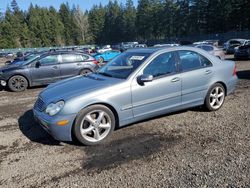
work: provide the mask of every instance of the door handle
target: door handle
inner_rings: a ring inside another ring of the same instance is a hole
[[[170,81],[172,82],[176,82],[180,81],[180,78],[178,77],[174,78]]]
[[[212,71],[210,70],[206,70],[205,73],[207,75],[212,73]]]
[[[51,68],[56,69],[58,68],[58,66],[54,66]]]
[[[82,63],[78,63],[75,65],[80,66],[82,65]]]

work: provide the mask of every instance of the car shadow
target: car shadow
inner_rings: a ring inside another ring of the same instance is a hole
[[[35,142],[47,145],[60,145],[60,141],[55,140],[55,139],[46,132],[34,119],[32,110],[28,110],[30,111],[26,111],[18,120],[19,126],[19,128],[24,135],[30,140],[34,142]]]
[[[237,71],[237,75],[239,79],[245,79],[250,80],[250,70],[244,70],[242,71]]]
[[[0,91],[4,91],[6,89],[0,85]]]
[[[171,134],[165,136],[161,135],[146,133],[136,135],[122,138],[118,140],[113,140],[100,145],[94,146],[85,147],[84,151],[87,157],[83,163],[83,168],[89,173],[96,173],[106,170],[111,169],[126,163],[130,161],[139,160],[151,160],[150,156],[151,156],[155,153],[157,153],[165,147],[169,148],[174,146],[183,140],[183,137],[179,135],[175,135]]]

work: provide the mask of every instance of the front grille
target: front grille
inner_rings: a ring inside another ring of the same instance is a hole
[[[43,100],[39,97],[36,102],[35,105],[35,109],[39,110],[41,112],[45,110],[45,104]]]

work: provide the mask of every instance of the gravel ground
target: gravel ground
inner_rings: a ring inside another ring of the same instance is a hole
[[[205,112],[199,108],[192,109],[160,117],[115,131],[107,142],[102,145],[91,147],[80,146],[75,143],[64,143],[56,141],[52,138],[39,126],[34,122],[31,109],[37,96],[43,88],[33,88],[21,93],[13,93],[0,89],[0,127],[0,187],[250,187],[250,61],[239,61],[237,64],[239,80],[235,93],[227,97],[224,105],[218,112]]]

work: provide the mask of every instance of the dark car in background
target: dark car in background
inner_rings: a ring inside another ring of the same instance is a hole
[[[245,39],[230,39],[232,40],[228,40],[225,44],[224,42],[223,49],[224,50],[226,54],[234,54],[235,52],[235,48],[242,45],[245,41]]]
[[[246,40],[243,45],[238,47],[235,49],[234,58],[237,59],[250,59],[250,40]]]
[[[45,85],[64,79],[79,75],[84,75],[97,70],[99,66],[97,65],[98,63],[94,58],[89,55],[75,51],[55,51],[49,52],[43,54],[37,55],[26,61],[20,61],[14,62],[1,68],[0,69],[0,84],[3,86],[8,86],[11,91],[19,92],[23,91],[29,87],[41,85]]]

